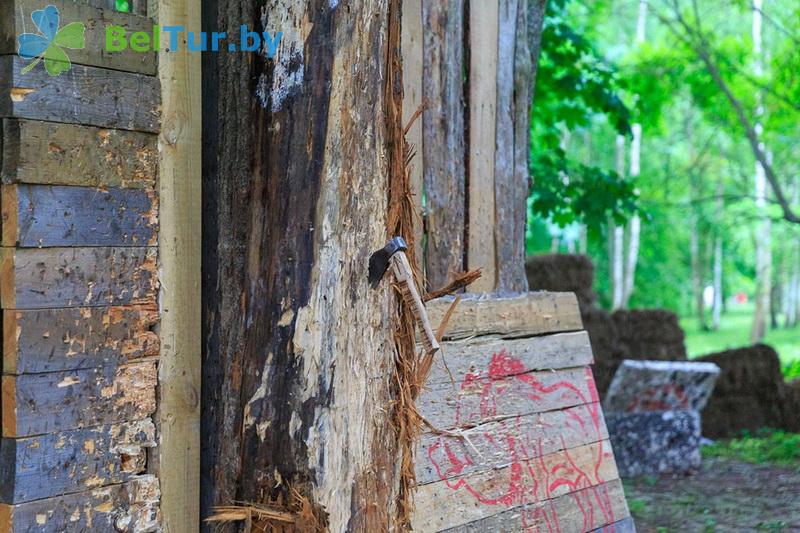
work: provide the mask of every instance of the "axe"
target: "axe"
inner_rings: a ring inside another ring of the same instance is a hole
[[[407,245],[403,238],[398,236],[391,239],[385,247],[375,252],[370,256],[368,278],[373,288],[376,288],[390,266],[397,282],[404,300],[411,309],[418,327],[422,335],[422,342],[427,354],[435,353],[440,347],[431,327],[426,310],[415,285],[412,270],[405,253]]]

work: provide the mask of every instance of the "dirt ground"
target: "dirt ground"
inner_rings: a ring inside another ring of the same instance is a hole
[[[717,458],[713,459],[705,458],[700,472],[692,476],[678,478],[668,477],[648,477],[626,480],[625,485],[627,498],[639,533],[784,531],[800,532],[800,466],[789,467],[758,465]]]

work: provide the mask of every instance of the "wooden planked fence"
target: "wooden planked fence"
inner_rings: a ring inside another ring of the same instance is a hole
[[[34,31],[31,14],[45,5],[31,0],[11,0],[0,3],[0,120],[2,124],[0,289],[3,325],[1,394],[2,430],[0,437],[0,530],[13,533],[24,531],[156,531],[160,526],[160,484],[150,457],[160,438],[156,425],[159,356],[158,267],[159,209],[157,135],[159,131],[161,100],[155,53],[105,52],[104,33],[107,24],[121,25],[132,31],[151,31],[154,22],[138,2],[137,14],[118,13],[87,1],[49,0],[59,11],[61,25],[79,21],[86,26],[86,48],[69,52],[73,67],[55,78],[40,65],[23,74],[24,60],[15,54],[17,34]]]
[[[483,276],[470,287],[477,292],[522,292],[528,290],[524,269],[524,244],[528,182],[528,117],[532,61],[528,41],[528,2],[521,0],[456,0],[426,1],[404,1],[403,24],[404,94],[404,118],[409,123],[419,106],[425,107],[421,118],[412,124],[407,137],[415,154],[411,164],[411,184],[423,223],[416,236],[420,243],[421,263],[429,289],[445,285],[452,275],[465,269],[482,268]]]

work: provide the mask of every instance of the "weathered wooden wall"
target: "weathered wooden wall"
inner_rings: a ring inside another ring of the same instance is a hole
[[[483,276],[469,289],[478,292],[519,292],[528,290],[524,270],[524,243],[528,186],[528,116],[533,87],[533,73],[538,54],[530,45],[540,34],[542,13],[529,14],[529,6],[538,3],[525,0],[431,0],[404,2],[403,36],[405,115],[408,120],[420,104],[426,105],[422,116],[409,132],[408,140],[416,150],[412,173],[416,205],[424,225],[422,266],[429,288],[437,288],[466,268],[482,268]]]
[[[204,336],[202,488],[203,512],[237,501],[266,502],[282,497],[286,503],[293,489],[307,499],[318,520],[334,531],[382,531],[393,522],[397,475],[390,415],[394,356],[388,283],[375,290],[368,287],[367,265],[370,252],[385,245],[388,196],[388,158],[385,87],[388,51],[389,1],[278,0],[274,1],[206,0],[203,5],[205,29],[250,25],[257,31],[284,32],[275,63],[258,54],[210,54],[205,57],[203,83],[204,156],[203,315]]]
[[[0,120],[2,124],[0,291],[3,324],[2,347],[0,462],[0,531],[31,531],[152,531],[158,528],[160,488],[147,459],[159,440],[153,418],[156,408],[157,370],[159,349],[157,296],[158,292],[157,249],[159,224],[157,133],[159,129],[159,86],[154,53],[104,53],[104,25],[117,24],[136,30],[152,28],[153,21],[145,16],[110,12],[87,3],[55,0],[62,26],[72,21],[86,24],[86,48],[69,52],[74,66],[57,77],[48,76],[42,63],[23,75],[24,60],[15,55],[17,34],[32,31],[31,12],[45,5],[31,0],[11,0],[0,3]]]

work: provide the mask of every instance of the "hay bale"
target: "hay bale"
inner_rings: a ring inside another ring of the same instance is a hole
[[[777,354],[773,348],[764,344],[758,344],[753,346],[710,354],[697,359],[716,363],[721,369],[721,374],[703,417],[703,435],[713,438],[735,437],[745,430],[754,431],[764,427],[768,427],[790,431],[800,431],[800,400],[794,388],[785,383]]]
[[[590,258],[586,255],[572,254],[549,254],[529,257],[526,261],[526,273],[530,290],[543,290],[559,292],[574,292],[578,299],[580,307],[583,311],[593,306],[597,298],[593,289],[594,275],[594,267]]]
[[[593,368],[597,389],[603,398],[618,367],[627,356],[619,341],[617,329],[610,313],[594,307],[590,307],[581,311],[584,327],[588,333],[592,347],[595,361]]]
[[[638,360],[669,360],[678,361],[687,359],[687,355],[684,341],[686,336],[679,324],[677,315],[670,311],[659,309],[647,309],[643,310],[619,310],[613,313],[612,317],[618,333],[620,346],[628,358]]]

